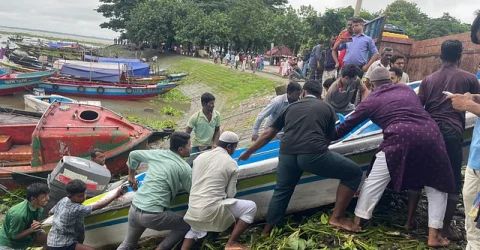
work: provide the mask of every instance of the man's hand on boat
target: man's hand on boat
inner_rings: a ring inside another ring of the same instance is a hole
[[[129,175],[128,182],[129,185],[135,192],[138,188],[138,183],[134,175],[133,177]]]
[[[270,127],[259,136],[255,141],[252,146],[251,146],[239,156],[238,161],[245,161],[249,159],[252,154],[267,144],[273,139],[274,139],[281,129],[280,130],[276,128],[272,127]],[[253,140],[253,135],[252,138]]]
[[[480,95],[476,94],[473,95],[467,92],[468,93],[462,94],[464,95],[459,94],[455,94],[447,96],[446,98],[451,100],[454,108],[460,111],[467,111],[471,112],[476,113],[475,110],[478,105],[480,102]]]

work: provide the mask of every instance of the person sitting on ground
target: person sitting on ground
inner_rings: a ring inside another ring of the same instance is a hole
[[[345,216],[345,210],[360,185],[363,174],[361,168],[353,161],[335,152],[330,151],[328,147],[334,136],[336,118],[334,110],[331,106],[320,100],[322,89],[319,81],[307,80],[303,87],[303,98],[285,108],[269,129],[263,133],[253,145],[240,155],[239,160],[248,160],[252,154],[272,140],[280,130],[284,129],[284,135],[280,143],[280,149],[276,171],[276,186],[268,208],[267,222],[261,235],[269,235],[274,226],[282,223],[289,203],[295,188],[302,176],[303,172],[308,172],[326,178],[339,179],[340,183],[337,190],[335,207],[329,221],[330,225],[350,231],[357,231],[361,229]]]
[[[385,189],[390,182],[394,191],[401,191],[413,188],[425,188],[428,200],[429,231],[428,242],[429,247],[441,247],[449,245],[449,241],[440,234],[446,209],[447,193],[455,189],[453,174],[440,130],[435,122],[425,110],[415,92],[408,86],[401,84],[393,84],[390,79],[390,75],[387,69],[382,67],[374,70],[371,75],[371,81],[375,89],[364,101],[359,104],[349,118],[336,129],[335,139],[342,138],[360,124],[369,118],[382,129],[384,139],[378,150],[370,173],[362,186],[355,211],[355,223],[361,226],[365,220],[371,219],[373,210],[379,201]]]
[[[47,235],[41,228],[40,219],[43,213],[44,208],[47,204],[49,200],[49,193],[50,191],[46,183],[33,183],[27,187],[26,194],[26,200],[20,203],[15,205],[8,210],[3,220],[2,226],[0,230],[0,249],[4,250],[25,249],[32,247],[43,247],[43,250],[47,250]]]
[[[329,78],[325,80],[323,84],[323,87],[326,92],[328,92],[328,91],[333,83],[336,81],[336,78]]]
[[[287,86],[287,93],[276,97],[272,99],[268,105],[258,114],[253,127],[252,141],[256,141],[259,136],[259,130],[262,123],[265,118],[268,118],[264,126],[264,130],[267,130],[275,120],[280,114],[284,108],[290,104],[295,102],[299,99],[302,89],[301,85],[296,82],[290,82]]]
[[[246,249],[244,246],[238,243],[239,238],[253,221],[255,217],[257,209],[255,202],[248,200],[235,199],[237,182],[239,172],[237,163],[231,156],[235,151],[240,138],[234,132],[224,131],[220,137],[218,147],[211,151],[202,154],[195,159],[193,163],[191,192],[189,198],[188,209],[184,219],[191,227],[191,230],[185,235],[185,239],[181,250],[188,250],[192,248],[196,240],[200,239],[206,236],[207,232],[222,232],[228,229],[231,225],[235,223],[232,233],[226,245],[225,249]]]
[[[395,54],[397,55],[393,55],[390,60],[391,66],[391,67],[395,67],[403,71],[402,76],[400,82],[403,83],[408,83],[410,82],[409,75],[404,71],[405,67],[405,63],[406,59],[405,56],[404,56],[400,54]]]
[[[106,168],[105,162],[106,158],[104,151],[100,149],[96,148],[92,150],[90,155],[91,157],[91,161],[92,161],[96,163],[101,166],[105,167]]]
[[[158,231],[170,230],[170,232],[158,246],[156,250],[172,249],[178,242],[182,240],[191,227],[184,221],[182,216],[168,209],[171,202],[182,188],[187,192],[190,192],[191,184],[191,168],[182,157],[190,157],[191,147],[190,135],[184,132],[175,132],[171,134],[169,150],[138,150],[130,152],[127,164],[129,170],[128,181],[133,190],[137,190],[129,210],[128,219],[128,227],[126,237],[117,250],[132,250],[137,249],[137,245],[140,238],[143,233],[147,228]],[[135,178],[137,168],[142,162],[147,163],[148,167],[145,178],[141,186],[137,189],[138,185]]]
[[[202,94],[201,99],[202,109],[193,114],[188,121],[186,131],[189,135],[193,130],[194,134],[192,141],[192,153],[196,153],[214,148],[220,134],[220,123],[221,119],[219,111],[214,110],[215,106],[215,97],[211,93],[205,92],[207,93]]]
[[[305,78],[300,67],[298,67],[297,63],[292,63],[291,65],[290,74],[289,78],[291,79],[295,78],[299,79],[303,79]]]
[[[358,76],[360,69],[358,66],[352,64],[348,64],[343,67],[341,74],[341,77],[336,80],[331,86],[325,97],[325,102],[329,104],[334,108],[335,112],[340,114],[345,115],[353,111],[358,103],[352,104],[351,101],[356,92],[359,91],[361,94],[361,100],[363,100],[367,97],[369,92],[365,85],[362,84]]]
[[[398,83],[402,80],[402,76],[403,74],[402,70],[396,67],[389,68],[390,78],[392,82],[393,83]]]
[[[76,179],[68,183],[65,188],[68,196],[63,198],[50,210],[49,215],[54,215],[51,229],[48,235],[47,244],[50,250],[93,250],[94,248],[84,245],[83,244],[85,236],[84,218],[89,215],[94,211],[105,207],[123,194],[122,187],[117,188],[116,192],[109,197],[93,205],[87,206],[81,205],[86,199],[86,194],[87,186],[83,181]]]

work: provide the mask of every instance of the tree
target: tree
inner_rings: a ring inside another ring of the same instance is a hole
[[[110,29],[117,32],[122,32],[126,29],[126,24],[130,19],[130,12],[136,7],[138,3],[144,2],[146,0],[99,0],[101,4],[95,11],[102,14],[105,17],[111,19],[107,22],[101,23],[99,27]]]
[[[173,23],[175,19],[178,8],[178,2],[175,0],[151,0],[138,4],[136,8],[131,11],[131,18],[126,25],[127,35],[133,42],[149,42],[152,44],[157,44],[161,42],[166,42],[168,47],[174,38],[175,32]]]
[[[230,24],[232,28],[232,40],[234,43],[237,50],[242,48],[249,50],[253,45],[260,46],[265,43],[269,33],[264,32],[266,28],[270,26],[267,20],[272,20],[272,14],[265,6],[262,0],[243,0],[241,1],[235,1],[234,5],[229,9],[228,16],[230,19]]]
[[[385,13],[388,17],[387,18],[387,22],[405,30],[410,37],[417,38],[416,35],[419,30],[423,29],[423,25],[429,20],[428,16],[420,10],[416,3],[410,2],[405,1],[407,0],[397,0],[386,7]]]
[[[302,21],[297,14],[296,10],[289,6],[285,11],[284,15],[277,15],[273,21],[274,31],[274,42],[279,45],[285,45],[289,48],[295,53],[297,52],[300,46],[302,41],[305,37],[305,33],[309,31],[302,28]]]
[[[433,19],[430,19],[423,25],[417,31],[416,35],[416,39],[422,40],[439,37],[455,34],[467,32],[471,29],[469,24],[463,24],[457,19],[453,17],[448,13],[444,13],[442,17]]]

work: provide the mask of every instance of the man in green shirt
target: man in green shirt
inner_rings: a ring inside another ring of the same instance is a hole
[[[140,186],[134,197],[129,211],[127,236],[117,250],[131,250],[136,249],[138,241],[146,228],[160,231],[167,230],[171,230],[167,237],[166,237],[155,250],[163,250],[170,249],[182,239],[190,228],[180,215],[168,210],[170,203],[175,197],[182,187],[185,191],[190,192],[191,184],[191,167],[181,158],[190,156],[191,146],[190,135],[184,132],[174,132],[170,139],[170,150],[139,150],[131,152],[127,163],[129,170],[129,184],[135,190],[137,190],[137,183],[135,178],[136,170],[140,163],[147,163],[148,167],[144,181]]]
[[[38,247],[42,247],[46,250],[47,235],[41,228],[41,224],[39,221],[45,207],[49,200],[49,189],[47,185],[42,183],[34,183],[27,187],[26,200],[16,205],[9,209],[3,221],[0,231],[0,249],[4,250],[17,249],[26,249],[33,246]]]
[[[201,97],[202,110],[199,111],[193,114],[190,118],[187,125],[186,131],[189,135],[193,130],[194,134],[192,141],[192,153],[197,153],[206,150],[210,149],[215,148],[220,134],[220,113],[214,109],[215,105],[215,97],[211,93],[205,92]]]

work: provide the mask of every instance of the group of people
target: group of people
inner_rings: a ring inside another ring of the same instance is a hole
[[[218,58],[220,58],[220,64],[222,65],[225,63],[225,66],[230,66],[231,69],[240,67],[242,72],[245,72],[246,69],[250,69],[254,73],[259,70],[264,70],[264,60],[263,55],[250,53],[250,52],[244,53],[246,52],[239,52],[237,53],[228,51],[226,55],[220,54],[217,53],[214,58],[214,62],[218,65]],[[223,62],[224,58],[225,62]]]
[[[480,116],[480,85],[476,76],[459,68],[463,49],[462,43],[457,40],[447,40],[441,46],[442,67],[436,72],[426,77],[420,85],[418,95],[407,85],[397,83],[408,82],[408,76],[401,71],[404,61],[402,56],[394,56],[391,49],[385,49],[380,60],[373,60],[368,67],[363,66],[363,71],[367,71],[370,88],[360,81],[361,65],[349,63],[343,65],[340,78],[336,81],[328,80],[330,85],[324,102],[322,99],[322,86],[318,80],[308,80],[303,87],[301,100],[298,82],[289,82],[286,94],[274,98],[266,108],[260,112],[254,124],[252,139],[255,143],[240,156],[238,160],[246,160],[252,154],[282,133],[280,145],[279,163],[276,170],[277,180],[275,191],[270,202],[264,234],[268,234],[274,226],[280,224],[296,185],[304,171],[319,175],[340,180],[334,212],[330,220],[330,224],[352,231],[359,231],[371,218],[374,209],[387,186],[397,191],[409,190],[408,218],[404,226],[411,229],[415,224],[415,212],[422,188],[427,193],[429,225],[428,245],[434,247],[448,246],[450,239],[455,240],[450,227],[459,199],[459,194],[463,191],[464,204],[466,213],[467,249],[480,249],[480,232],[469,212],[480,189],[480,180],[478,176],[480,152],[480,121],[475,126],[464,186],[462,188],[462,137],[465,127],[465,110]],[[384,139],[376,154],[368,175],[361,189],[355,212],[356,218],[352,222],[343,216],[345,208],[358,188],[362,174],[360,168],[355,163],[344,157],[328,150],[329,142],[342,138],[366,119],[370,119],[383,130]],[[480,15],[472,27],[472,41],[477,44],[480,37]],[[349,119],[335,128],[337,112],[351,114]],[[351,88],[360,90],[361,102],[353,106]],[[259,137],[259,126],[267,118],[265,130]],[[455,93],[447,96],[444,91]]]
[[[354,85],[361,89],[361,100],[348,118],[336,128],[337,112],[334,105],[322,98],[323,87],[319,80],[307,80],[303,87],[294,81],[288,84],[286,94],[274,98],[257,118],[252,136],[253,144],[239,156],[238,161],[247,160],[255,152],[282,133],[276,175],[276,186],[269,205],[263,235],[268,235],[276,225],[281,225],[294,190],[304,172],[339,180],[334,209],[328,224],[354,233],[364,229],[373,215],[373,211],[387,186],[396,191],[409,190],[409,209],[405,228],[411,228],[415,223],[415,212],[422,188],[426,192],[428,203],[428,246],[443,247],[449,244],[451,221],[462,191],[466,216],[467,250],[480,249],[480,230],[470,209],[480,206],[473,201],[479,200],[480,184],[480,119],[476,122],[470,147],[468,163],[462,188],[462,135],[466,125],[465,111],[480,117],[480,84],[476,76],[459,68],[463,49],[459,40],[447,40],[441,44],[442,68],[422,80],[418,95],[408,85],[396,83],[388,68],[386,59],[372,60],[361,67],[365,62],[346,53],[339,80],[330,83],[329,94],[333,88],[340,93]],[[189,119],[186,131],[171,134],[169,150],[139,150],[131,152],[128,159],[128,183],[136,192],[129,211],[127,236],[118,249],[135,249],[142,234],[147,228],[161,231],[170,230],[169,235],[158,245],[157,250],[170,249],[183,239],[182,250],[191,249],[197,240],[206,236],[208,232],[221,232],[235,224],[225,249],[248,249],[239,242],[240,237],[254,220],[257,210],[255,202],[235,198],[239,171],[237,163],[231,156],[235,151],[240,140],[237,134],[227,131],[220,134],[220,114],[215,109],[215,97],[208,92],[201,96],[202,108]],[[3,221],[0,231],[0,250],[24,249],[34,246],[55,250],[89,250],[94,249],[83,244],[85,237],[84,218],[97,209],[103,208],[123,194],[122,186],[105,199],[93,205],[84,206],[87,187],[82,180],[73,180],[66,185],[67,196],[59,201],[48,213],[54,215],[52,227],[48,234],[43,231],[40,218],[49,200],[49,189],[46,184],[34,183],[27,188],[26,200],[10,208]],[[343,137],[368,118],[382,129],[383,140],[378,149],[367,177],[361,187],[363,172],[355,162],[329,149],[330,143]],[[187,213],[183,216],[167,210],[181,188],[190,194]],[[348,219],[344,211],[360,187],[360,195],[355,210],[355,220]],[[140,163],[149,163],[146,176],[140,187],[134,177]],[[472,26],[472,42],[480,44],[480,14]],[[105,154],[100,150],[92,150],[91,158],[99,165],[105,166]],[[358,81],[361,68],[368,73],[370,87]],[[402,62],[392,61],[394,57],[385,55],[391,50],[383,50],[382,57],[390,57],[390,68],[399,68]],[[192,168],[184,159],[194,152],[203,152],[194,160]],[[353,39],[369,45],[368,39],[357,32]],[[259,136],[259,128],[264,118],[268,118],[265,131]],[[333,48],[354,46],[350,42],[335,44]],[[394,72],[396,78],[403,78],[403,73]],[[352,20],[353,29],[358,28],[356,21]],[[348,93],[346,100],[353,98]]]

